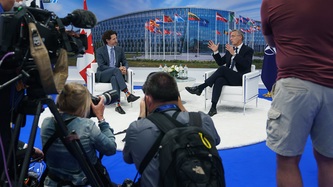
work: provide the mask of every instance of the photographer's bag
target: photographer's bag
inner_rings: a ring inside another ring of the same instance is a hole
[[[159,154],[159,168],[160,176],[159,187],[224,187],[225,185],[224,171],[221,159],[216,148],[213,138],[203,129],[200,114],[196,112],[190,112],[189,126],[182,124],[175,119],[179,112],[177,112],[172,117],[163,113],[154,113],[146,117],[150,120],[161,130],[161,133],[152,147],[143,160],[143,161],[139,168],[139,173],[142,173],[154,155]]]

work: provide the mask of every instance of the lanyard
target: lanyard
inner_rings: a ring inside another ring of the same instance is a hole
[[[180,110],[178,106],[174,104],[168,104],[160,106],[153,111],[155,112],[162,112],[173,109],[177,109]]]

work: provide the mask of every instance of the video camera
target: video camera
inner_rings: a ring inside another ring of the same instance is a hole
[[[64,85],[68,75],[67,53],[71,53],[75,55],[84,54],[87,47],[87,36],[73,31],[66,31],[64,26],[72,25],[78,28],[93,28],[97,22],[95,15],[90,11],[78,9],[69,14],[64,18],[60,18],[50,11],[42,9],[23,6],[15,7],[13,12],[7,12],[0,15],[0,54],[1,58],[0,65],[0,69],[7,70],[16,69],[16,71],[22,71],[28,73],[26,83],[31,87],[42,88],[43,94],[57,94],[63,88],[58,88]],[[64,82],[59,83],[60,80]]]

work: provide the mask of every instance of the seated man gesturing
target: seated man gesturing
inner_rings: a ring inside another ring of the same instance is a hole
[[[225,44],[226,51],[225,56],[221,57],[218,50],[219,44],[214,44],[213,41],[209,41],[208,47],[213,51],[213,56],[216,62],[220,67],[207,79],[206,79],[204,83],[194,87],[188,87],[184,88],[191,94],[201,95],[202,91],[208,86],[212,87],[214,85],[213,89],[212,98],[211,100],[212,104],[209,112],[208,113],[211,117],[217,113],[216,106],[218,101],[221,94],[222,88],[225,85],[238,86],[242,86],[242,75],[251,71],[252,60],[254,51],[253,49],[243,43],[244,35],[240,30],[233,30],[230,34],[230,38],[231,44]]]

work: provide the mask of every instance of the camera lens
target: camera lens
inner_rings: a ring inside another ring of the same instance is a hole
[[[118,95],[116,90],[109,90],[99,95],[95,96],[91,96],[92,100],[92,102],[96,105],[98,104],[100,100],[99,96],[101,96],[103,98],[104,102],[105,105],[109,105],[116,102],[119,99],[119,95]]]

